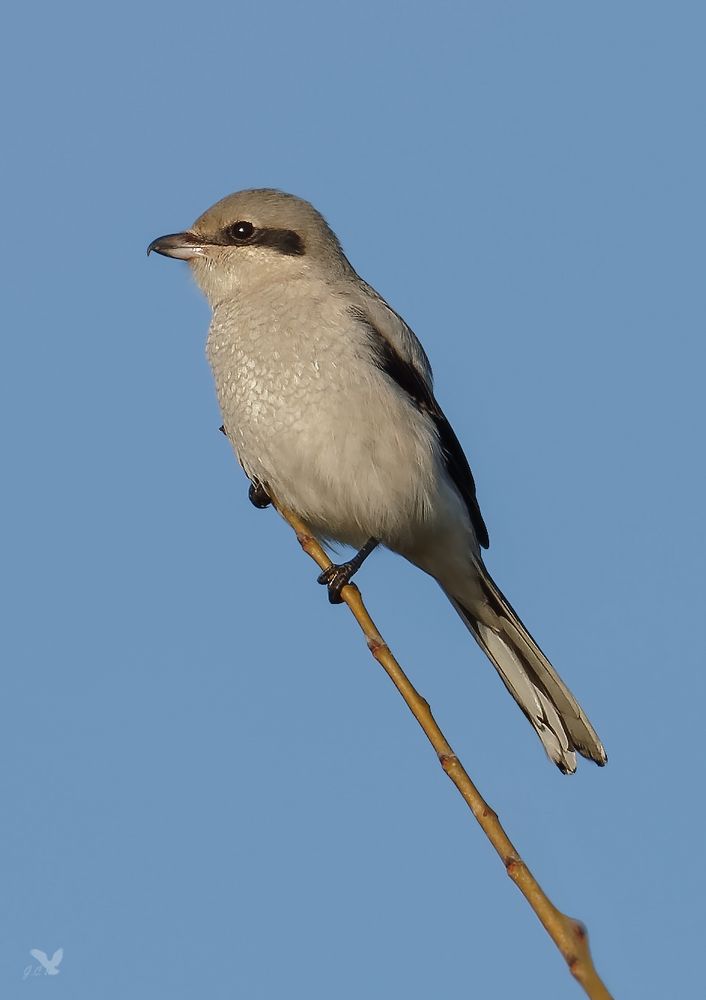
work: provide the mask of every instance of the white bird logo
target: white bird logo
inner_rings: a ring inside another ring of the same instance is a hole
[[[44,951],[34,948],[30,950],[30,955],[36,959],[44,968],[47,975],[57,975],[60,971],[58,967],[62,960],[63,956],[63,948],[56,949],[50,960]]]

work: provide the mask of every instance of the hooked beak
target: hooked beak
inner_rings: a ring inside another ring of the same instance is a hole
[[[207,246],[201,237],[190,231],[180,232],[159,237],[151,242],[147,249],[148,255],[153,251],[165,256],[179,259],[188,260],[194,257],[203,255]]]

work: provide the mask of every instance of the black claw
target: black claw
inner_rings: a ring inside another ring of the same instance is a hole
[[[258,509],[264,509],[271,505],[272,501],[266,490],[261,484],[253,482],[250,485],[248,492],[248,496],[251,503]]]
[[[333,564],[321,573],[317,578],[317,582],[322,585],[326,585],[328,589],[328,599],[331,604],[338,604],[343,603],[341,592],[344,587],[349,584],[351,578],[355,571],[355,567],[348,563],[338,565]]]
[[[317,579],[317,583],[328,586],[329,603],[336,604],[342,603],[341,590],[347,585],[369,555],[378,546],[378,541],[374,538],[370,538],[351,560],[341,564],[333,564],[321,573]]]

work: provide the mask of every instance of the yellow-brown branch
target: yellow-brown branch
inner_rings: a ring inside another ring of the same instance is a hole
[[[428,703],[418,693],[388,647],[365,608],[358,588],[352,584],[343,588],[341,595],[362,630],[371,653],[391,679],[435,750],[444,771],[456,787],[504,864],[506,872],[522,893],[566,961],[572,974],[592,1000],[611,1000],[611,996],[596,971],[591,957],[586,929],[581,922],[567,916],[554,906],[536,880],[508,837],[497,816],[476,788],[433,717]],[[274,500],[275,507],[294,530],[302,548],[323,571],[332,563],[320,544],[306,532],[305,525],[297,516],[282,508]]]

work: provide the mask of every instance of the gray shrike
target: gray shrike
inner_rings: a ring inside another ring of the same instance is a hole
[[[321,575],[332,601],[378,543],[403,556],[435,578],[534,728],[551,760],[566,774],[576,771],[575,751],[603,766],[608,757],[591,723],[488,573],[480,552],[490,544],[469,465],[458,440],[434,396],[430,363],[415,334],[377,292],[357,275],[325,219],[308,202],[276,190],[260,189],[232,193],[207,210],[189,230],[155,239],[147,250],[187,261],[213,312],[206,346],[227,435],[251,484],[249,497],[257,506],[267,506],[270,493],[300,517],[314,536],[358,548],[355,558]]]

